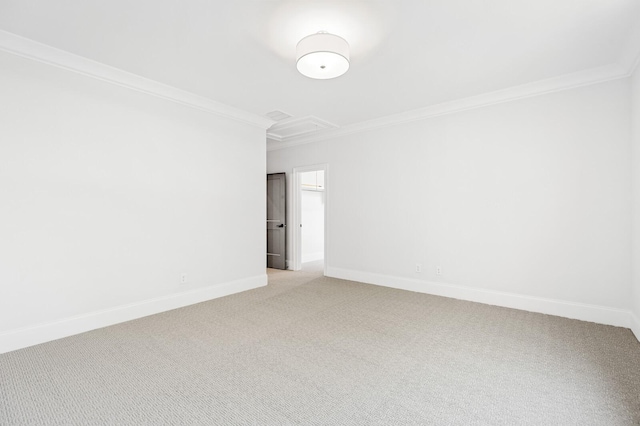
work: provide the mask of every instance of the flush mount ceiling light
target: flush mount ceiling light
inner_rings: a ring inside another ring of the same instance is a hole
[[[338,36],[325,32],[320,32],[308,36],[299,41],[296,48],[297,54],[297,68],[300,73],[308,77],[316,79],[329,79],[337,77],[344,74],[349,68],[349,45],[346,40]]]

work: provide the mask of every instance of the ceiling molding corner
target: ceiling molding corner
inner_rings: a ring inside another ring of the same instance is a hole
[[[613,64],[590,69],[521,85],[480,95],[460,99],[361,122],[337,128],[326,129],[295,137],[284,138],[276,143],[268,144],[268,151],[277,150],[326,140],[363,132],[380,129],[406,123],[493,105],[580,87],[628,77],[629,73],[628,68],[620,64]]]
[[[632,76],[638,68],[638,66],[640,63],[640,48],[639,48],[632,54],[628,55],[628,59],[625,62],[627,63],[622,63],[622,66],[626,66],[627,70],[628,68],[627,76]]]
[[[217,102],[212,100],[144,77],[41,43],[0,29],[0,50],[12,54],[74,72],[103,81],[203,111],[222,117],[231,119],[265,129],[269,128],[275,121],[265,117]]]
[[[623,47],[620,62],[619,60],[620,65],[626,68],[628,76],[633,75],[640,62],[640,21],[638,21],[636,25],[632,28],[630,37]]]

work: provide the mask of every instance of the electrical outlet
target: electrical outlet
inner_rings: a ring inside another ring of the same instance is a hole
[[[436,274],[438,275],[442,275],[442,268],[439,266],[437,266],[436,269]]]
[[[416,264],[415,268],[415,272],[417,273],[421,273],[422,271],[421,264]]]
[[[187,284],[188,280],[188,276],[187,273],[182,273],[180,276],[180,284]]]

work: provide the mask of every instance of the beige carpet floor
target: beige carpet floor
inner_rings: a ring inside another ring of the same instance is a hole
[[[317,268],[305,272],[269,271],[270,286],[0,355],[0,424],[114,424],[399,425],[426,424],[449,425],[640,425],[640,345],[630,330],[322,277]]]

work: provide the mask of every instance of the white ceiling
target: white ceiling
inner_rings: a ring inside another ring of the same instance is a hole
[[[640,0],[485,0],[375,1],[113,0],[0,0],[0,29],[170,85],[260,115],[277,110],[297,118],[310,116],[341,126],[593,68],[635,60],[639,49]],[[321,30],[332,32],[346,38],[351,46],[351,68],[346,75],[333,80],[315,81],[298,74],[295,65],[295,45],[303,37]]]

